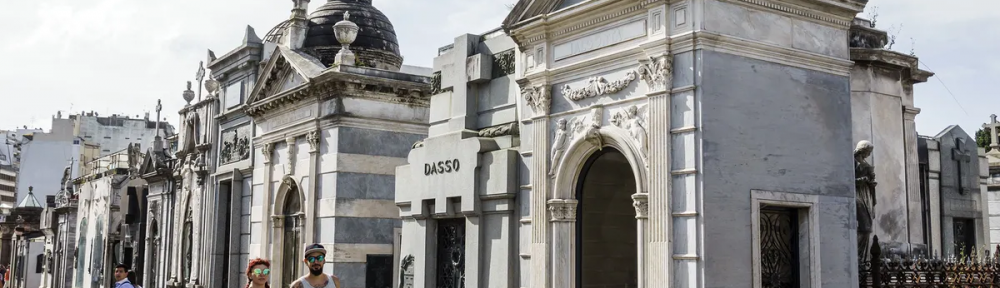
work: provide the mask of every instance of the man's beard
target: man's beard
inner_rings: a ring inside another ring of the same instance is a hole
[[[316,276],[317,276],[323,273],[322,265],[321,267],[314,269],[311,265],[309,269],[311,275]]]

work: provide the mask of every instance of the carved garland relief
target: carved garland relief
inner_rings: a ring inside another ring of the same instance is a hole
[[[618,93],[637,79],[642,79],[648,86],[650,91],[656,91],[667,90],[672,82],[673,58],[671,53],[666,53],[656,57],[649,57],[648,59],[640,60],[640,65],[635,69],[627,72],[621,79],[614,81],[610,81],[601,76],[592,77],[587,80],[587,85],[581,88],[575,89],[568,85],[564,85],[561,89],[563,96],[574,101],[579,101],[590,98]]]

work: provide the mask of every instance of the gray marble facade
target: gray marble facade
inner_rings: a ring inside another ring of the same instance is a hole
[[[968,254],[972,249],[983,250],[990,244],[989,226],[984,208],[987,202],[986,192],[980,184],[989,175],[982,173],[982,158],[974,138],[957,125],[951,125],[933,137],[919,137],[920,167],[927,172],[920,180],[924,193],[923,202],[930,211],[923,211],[928,217],[922,222],[925,229],[933,229],[938,233],[930,233],[929,240],[933,255],[948,257],[953,255]]]

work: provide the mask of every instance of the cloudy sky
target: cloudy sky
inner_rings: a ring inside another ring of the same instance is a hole
[[[173,0],[169,1],[123,0],[48,0],[0,1],[0,27],[4,27],[4,36],[0,43],[0,53],[6,57],[0,75],[0,130],[23,126],[48,128],[55,111],[95,111],[103,115],[117,114],[140,115],[154,109],[157,99],[163,99],[164,117],[174,124],[177,120],[176,111],[185,103],[180,96],[186,82],[194,78],[198,62],[205,59],[206,49],[212,49],[220,56],[240,44],[246,25],[252,26],[261,37],[273,26],[288,17],[291,0]],[[912,48],[920,58],[923,68],[938,75],[916,88],[916,105],[923,110],[916,120],[920,134],[932,135],[951,124],[958,124],[971,133],[988,120],[991,113],[1000,113],[995,83],[1000,79],[1000,40],[983,35],[1000,35],[1000,0],[954,0],[945,5],[940,0],[870,0],[869,7],[878,6],[877,27],[897,34],[894,50],[909,53]],[[452,42],[454,37],[462,33],[482,33],[498,26],[507,12],[505,5],[514,0],[374,0],[375,5],[393,21],[406,65],[430,66],[437,48]],[[313,0],[309,8],[315,9],[327,1]]]

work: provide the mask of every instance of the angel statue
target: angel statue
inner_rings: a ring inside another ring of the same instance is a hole
[[[558,119],[556,126],[557,130],[555,132],[554,140],[551,149],[551,155],[552,159],[550,165],[549,175],[551,176],[555,175],[555,171],[556,167],[561,159],[564,152],[568,143],[568,134],[567,123],[566,119]]]
[[[862,139],[857,145],[854,151],[856,182],[856,206],[857,228],[859,263],[864,263],[869,260],[869,252],[872,237],[876,200],[875,188],[877,184],[875,178],[874,167],[865,160],[870,156],[874,148],[871,142]]]

